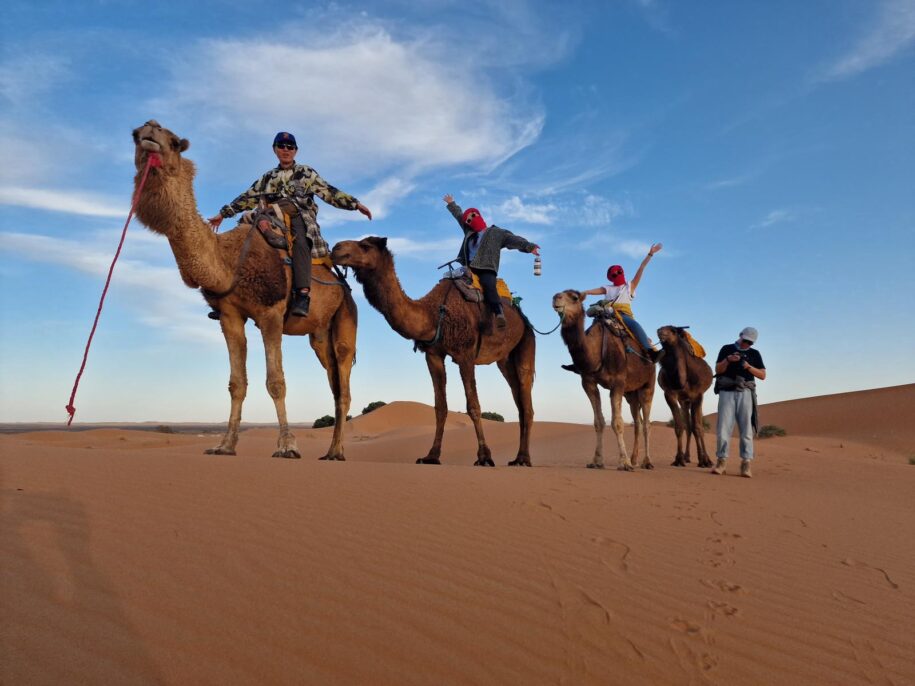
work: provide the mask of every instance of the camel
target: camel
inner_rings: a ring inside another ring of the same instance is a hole
[[[618,470],[631,471],[639,465],[640,437],[644,440],[644,460],[640,467],[653,470],[649,449],[650,427],[650,413],[655,383],[655,369],[653,361],[635,352],[634,340],[620,337],[600,321],[596,321],[585,331],[584,325],[585,313],[582,294],[575,290],[566,290],[553,295],[553,308],[561,317],[561,335],[570,353],[576,369],[580,373],[582,386],[592,405],[596,438],[596,446],[593,461],[586,467],[603,469],[603,431],[605,424],[598,385],[610,390],[612,416],[611,425],[618,441],[619,453]],[[627,453],[623,435],[621,404],[624,395],[629,405],[634,424],[634,443],[631,458]],[[610,320],[610,326],[615,326],[614,320]]]
[[[711,386],[713,375],[710,366],[702,359],[693,354],[684,328],[667,325],[656,330],[663,349],[659,358],[660,368],[657,381],[664,392],[665,398],[672,412],[677,440],[677,451],[672,466],[684,466],[690,462],[690,437],[695,438],[699,468],[713,467],[705,446],[702,407],[704,393]]]
[[[227,430],[218,446],[207,450],[206,454],[235,455],[243,402],[247,391],[245,323],[251,318],[261,331],[266,355],[267,389],[275,404],[280,432],[274,457],[301,458],[294,435],[289,429],[285,404],[286,384],[283,371],[281,343],[283,335],[310,335],[310,344],[325,370],[334,397],[336,421],[330,447],[323,460],[343,460],[343,430],[350,403],[350,374],[355,355],[357,312],[352,296],[327,267],[314,265],[310,316],[285,318],[291,283],[291,267],[285,266],[279,252],[268,245],[252,226],[243,224],[217,236],[198,212],[192,184],[195,173],[194,163],[181,156],[190,143],[151,120],[133,131],[137,185],[151,153],[161,157],[160,167],[151,169],[136,208],[137,217],[152,231],[166,236],[173,251],[181,277],[188,287],[200,288],[206,302],[221,313],[219,320],[228,350],[231,369],[229,383],[231,407]]]
[[[332,248],[331,257],[335,265],[353,268],[357,281],[362,284],[369,303],[379,311],[398,334],[413,341],[423,350],[434,387],[436,426],[434,441],[427,455],[417,460],[417,464],[440,464],[442,438],[447,414],[445,357],[449,356],[458,365],[465,390],[467,412],[473,422],[478,442],[476,466],[495,466],[484,437],[475,377],[475,366],[496,363],[509,385],[519,413],[520,441],[516,458],[507,464],[511,466],[531,466],[529,443],[533,414],[531,394],[535,368],[535,339],[533,331],[516,308],[505,302],[506,328],[489,335],[480,334],[481,318],[490,316],[484,304],[465,301],[451,279],[442,280],[427,294],[418,300],[411,299],[404,292],[395,271],[393,255],[387,247],[387,238],[369,237],[358,241],[341,241]]]

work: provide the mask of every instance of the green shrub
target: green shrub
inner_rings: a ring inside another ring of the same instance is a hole
[[[370,403],[362,410],[362,414],[364,415],[369,413],[376,409],[377,409],[386,405],[385,401],[375,401]]]
[[[492,420],[493,421],[504,422],[504,417],[498,413],[492,412],[483,412],[480,416],[484,419]]]
[[[911,457],[909,457],[908,462],[911,465],[915,465],[915,456]]]
[[[759,438],[765,438],[777,436],[783,436],[787,435],[786,430],[776,425],[765,425],[760,428],[758,434]]]
[[[335,418],[330,415],[325,415],[314,421],[312,428],[320,428],[331,427],[335,425]],[[346,420],[348,421],[353,418],[351,415],[347,415]]]

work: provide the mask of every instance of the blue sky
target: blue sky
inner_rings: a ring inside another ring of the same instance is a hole
[[[0,310],[0,421],[65,421],[64,410],[130,200],[134,171],[131,129],[152,117],[190,141],[200,213],[209,217],[275,163],[269,144],[278,129],[296,133],[302,161],[373,209],[374,222],[324,206],[319,216],[328,242],[374,234],[389,236],[406,293],[418,298],[436,283],[436,266],[455,254],[460,236],[440,197],[445,193],[543,247],[543,277],[533,278],[530,256],[506,251],[501,271],[538,329],[553,328],[552,293],[601,286],[608,264],[620,262],[631,276],[652,241],[665,244],[643,278],[633,309],[649,333],[664,324],[687,324],[712,355],[747,325],[755,326],[770,376],[760,388],[761,402],[915,382],[912,356],[915,229],[915,0],[750,3],[625,0],[579,3],[421,0],[381,2],[11,2],[4,10],[8,31],[0,48]],[[224,421],[228,415],[228,360],[217,324],[208,320],[201,296],[182,285],[167,243],[136,222],[130,227],[76,401],[77,421]],[[425,362],[365,301],[356,287],[360,318],[357,361],[352,380],[354,414],[374,400],[433,401]],[[575,377],[558,367],[569,358],[558,335],[539,338],[534,400],[537,419],[590,422],[590,407]],[[310,421],[333,410],[324,374],[305,339],[286,337],[284,347],[290,420]],[[249,324],[249,390],[244,419],[273,422],[258,331]],[[516,418],[509,390],[494,365],[477,369],[482,408]],[[465,409],[457,369],[450,366],[449,408]],[[658,392],[653,415],[662,420],[670,415]]]

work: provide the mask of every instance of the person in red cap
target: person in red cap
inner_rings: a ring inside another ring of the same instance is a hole
[[[655,361],[657,353],[643,328],[634,318],[631,303],[635,296],[644,271],[651,258],[663,248],[662,244],[658,243],[651,246],[648,253],[640,265],[631,283],[626,281],[623,267],[619,265],[611,265],[607,272],[608,285],[581,291],[582,296],[593,295],[602,295],[608,302],[609,306],[620,315],[626,325],[638,339],[643,348],[651,359]],[[574,365],[561,365],[564,369],[578,373],[578,371]]]
[[[293,299],[289,314],[307,317],[309,312],[312,257],[323,257],[329,255],[329,246],[322,236],[317,221],[318,207],[314,199],[316,195],[328,204],[341,209],[359,211],[371,220],[371,211],[354,197],[339,190],[322,179],[315,170],[308,166],[294,163],[298,148],[295,137],[289,132],[278,132],[274,139],[273,150],[279,162],[278,166],[268,171],[252,184],[250,188],[221,209],[219,213],[208,220],[215,231],[223,220],[243,211],[255,209],[264,193],[274,195],[277,199],[268,202],[277,202],[285,213],[291,217],[291,227],[294,237],[292,253],[293,285]],[[219,312],[208,313],[211,318],[219,319]]]
[[[443,198],[450,212],[458,222],[465,234],[456,261],[478,276],[483,292],[484,300],[495,319],[497,328],[505,329],[506,323],[496,285],[501,249],[508,248],[539,255],[539,246],[507,230],[494,225],[488,226],[478,209],[474,208],[463,210],[454,201],[454,197],[447,193]],[[484,330],[491,330],[491,319],[484,322]]]

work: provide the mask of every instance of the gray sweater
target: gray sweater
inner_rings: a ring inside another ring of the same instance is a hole
[[[468,240],[477,234],[470,228],[464,225],[462,221],[463,210],[456,203],[452,202],[447,205],[448,209],[458,222],[464,232],[464,239],[456,259],[460,264],[476,269],[484,269],[498,272],[500,260],[500,252],[503,247],[530,253],[536,248],[536,244],[530,242],[512,232],[494,225],[489,226],[484,232],[480,244],[472,260],[468,265]]]

